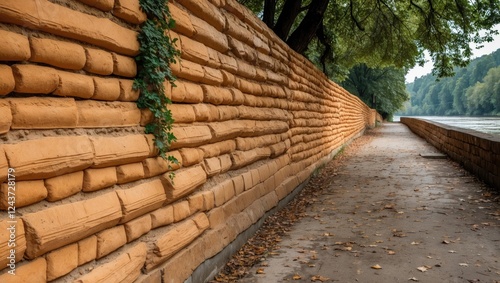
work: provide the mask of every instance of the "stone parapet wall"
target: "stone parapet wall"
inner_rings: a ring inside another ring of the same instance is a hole
[[[401,117],[401,122],[409,127],[412,131],[426,140],[439,150],[445,153],[452,159],[460,163],[466,169],[487,183],[498,189],[500,188],[500,137],[471,130],[451,126],[426,120],[405,117]]]
[[[184,282],[196,267],[219,252],[303,182],[336,149],[374,124],[376,114],[358,99],[328,79],[305,58],[291,50],[257,18],[234,0],[186,0],[169,2],[169,7],[178,25],[168,34],[176,39],[183,58],[171,68],[178,79],[174,88],[166,83],[166,93],[174,103],[169,107],[175,119],[173,132],[177,138],[170,151],[181,163],[171,167],[156,154],[152,136],[144,133],[144,127],[150,118],[148,111],[138,109],[135,102],[140,94],[131,88],[138,69],[134,60],[139,51],[137,32],[145,17],[136,0],[1,0],[0,5],[0,183],[0,282],[162,282]],[[10,238],[15,238],[15,250],[9,247]],[[175,174],[174,182],[168,177],[172,170]],[[15,192],[9,186],[9,182],[15,181]],[[15,193],[15,205],[8,198]],[[9,274],[14,266],[16,275]],[[14,205],[15,213],[8,213]]]

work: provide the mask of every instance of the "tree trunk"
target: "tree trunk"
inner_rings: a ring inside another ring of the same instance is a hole
[[[265,0],[264,6],[264,10],[263,21],[269,28],[273,29],[274,27],[274,20],[276,8],[276,0]]]
[[[302,0],[286,0],[277,22],[273,29],[276,34],[284,41],[286,41],[290,32],[290,30],[297,16],[300,12],[301,8]]]
[[[307,48],[310,42],[314,37],[323,20],[324,14],[328,6],[329,0],[313,0],[310,5],[307,14],[298,27],[290,36],[287,41],[287,43],[291,48],[297,52],[302,54]]]

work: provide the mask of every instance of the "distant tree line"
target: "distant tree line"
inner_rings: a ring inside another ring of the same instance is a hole
[[[435,115],[440,116],[463,115],[472,115],[477,116],[490,115],[495,116],[500,115],[500,49],[492,53],[473,60],[466,68],[455,69],[455,75],[452,77],[442,78],[438,80],[431,74],[418,78],[412,83],[407,84],[406,86],[411,98],[406,104],[406,110],[396,114],[405,115]]]

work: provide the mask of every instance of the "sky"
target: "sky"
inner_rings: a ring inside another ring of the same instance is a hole
[[[423,67],[417,66],[410,70],[406,76],[406,83],[413,82],[416,77],[421,77],[432,72],[433,63],[427,53],[426,59],[427,61]],[[500,34],[494,36],[494,41],[487,43],[483,43],[484,47],[480,49],[476,49],[473,46],[473,54],[472,58],[476,58],[486,54],[490,54],[500,48]],[[500,30],[500,24],[494,27]]]

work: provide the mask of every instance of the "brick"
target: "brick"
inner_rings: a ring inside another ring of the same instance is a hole
[[[192,273],[205,259],[204,255],[205,251],[204,242],[201,240],[194,240],[191,244],[187,246],[178,253],[167,262],[163,264],[161,268],[163,275],[161,282],[169,283],[182,282],[189,281],[189,278]]]
[[[0,64],[0,96],[6,95],[13,91],[15,87],[15,81],[11,66]]]
[[[136,162],[139,162],[147,158],[149,154],[149,146],[143,135],[126,135],[128,136],[114,137],[94,137],[90,138],[95,151],[94,163],[93,167],[98,168],[106,167],[125,164]]]
[[[152,226],[151,218],[149,214],[143,216],[128,222],[124,224],[127,240],[128,244],[129,243],[134,240],[140,238],[141,236],[146,234],[151,230]]]
[[[61,71],[57,72],[59,79],[58,85],[53,94],[64,97],[68,96],[73,97],[77,97],[87,99],[93,96],[95,89],[94,82],[92,77],[80,74],[73,73]]]
[[[134,282],[141,274],[141,269],[143,266],[146,259],[147,247],[145,243],[139,243],[131,247],[126,249],[121,254],[107,262],[100,265],[89,273],[75,280],[74,283],[97,283],[120,282]]]
[[[69,273],[78,266],[78,244],[75,243],[70,245],[60,248],[49,253],[45,257],[47,264],[47,280],[50,281],[65,275]]]
[[[220,159],[216,157],[212,157],[214,158],[208,158],[203,160],[203,165],[202,163],[203,168],[208,176],[209,177],[211,177],[220,173],[221,171],[221,166]]]
[[[120,127],[125,127],[136,126],[140,124],[141,114],[140,108],[139,110],[134,102],[109,102],[89,100],[80,100],[76,102],[77,113],[78,118],[77,123],[77,128],[97,128]]]
[[[190,19],[195,32],[193,36],[194,39],[222,53],[226,53],[229,49],[228,41],[226,35],[216,29],[212,26],[207,24],[207,22],[195,16],[190,15]]]
[[[120,76],[131,78],[134,78],[137,74],[137,65],[135,60],[131,57],[120,55],[116,53],[110,53],[112,54],[113,66],[113,74]]]
[[[237,176],[232,178],[231,180],[232,180],[235,193],[235,195],[238,195],[245,191],[245,184],[242,176],[240,175]]]
[[[9,187],[7,183],[2,183],[0,191],[0,210],[6,210],[10,206],[8,203],[9,192],[15,193],[15,204],[16,208],[18,208],[30,205],[39,202],[47,197],[47,190],[44,185],[43,180],[37,180],[35,181],[22,181],[16,182],[15,187],[15,191],[9,190]]]
[[[224,16],[214,5],[207,1],[187,0],[182,0],[178,2],[188,9],[192,13],[198,17],[198,18],[203,19],[209,24],[217,29],[217,30],[222,31],[225,29],[226,21]]]
[[[232,162],[231,158],[229,154],[226,154],[219,157],[218,157],[220,161],[221,167],[221,173],[224,173],[228,171],[232,166]]]
[[[199,64],[185,60],[183,60],[178,62],[179,68],[180,69],[172,68],[172,73],[177,77],[188,80],[194,82],[200,82],[203,80],[204,76],[204,71],[203,67]]]
[[[123,223],[154,210],[162,206],[166,199],[165,192],[161,183],[160,180],[155,180],[138,185],[128,189],[118,190],[116,192],[120,200],[123,216],[120,223]]]
[[[241,168],[252,163],[270,156],[270,152],[262,151],[258,149],[252,149],[254,150],[244,151],[236,151],[231,154],[231,158],[233,162],[233,166],[232,169],[236,169]]]
[[[129,55],[137,55],[139,50],[139,45],[136,32],[119,25],[106,18],[101,18],[83,13],[48,1],[30,0],[19,2],[15,0],[3,0],[0,5],[0,17],[4,22],[23,26],[28,28],[41,30],[47,32],[57,35],[85,42],[122,54]],[[37,14],[37,18],[32,16]]]
[[[12,124],[13,116],[12,118],[11,108],[9,102],[5,100],[0,100],[0,113],[3,113],[0,117],[0,134],[2,134],[7,133],[10,129]]]
[[[15,91],[21,93],[30,93],[47,94],[51,93],[58,87],[59,83],[59,77],[56,70],[52,68],[40,66],[32,65],[12,65],[12,70],[14,75],[15,83]]]
[[[113,15],[126,21],[133,24],[140,24],[144,22],[147,18],[146,14],[142,11],[138,1],[134,0],[117,0],[114,7],[113,11]]]
[[[171,149],[175,149],[185,147],[192,147],[204,144],[212,139],[212,135],[209,126],[199,126],[177,127],[173,126],[172,133],[176,136],[177,140],[171,144]]]
[[[47,188],[47,196],[46,200],[51,201],[55,201],[63,199],[73,195],[81,191],[83,182],[83,170],[78,172],[72,173],[59,176],[53,178],[49,178],[44,180],[45,188]]]
[[[190,210],[189,203],[188,201],[182,201],[172,205],[173,209],[174,222],[178,222],[190,216],[191,214]]]
[[[73,98],[29,97],[26,98],[13,98],[9,99],[12,113],[12,129],[46,129],[69,128],[76,128],[78,118],[76,111],[76,104]]]
[[[204,191],[203,193],[202,191],[203,199],[203,209],[204,211],[208,211],[215,207],[215,204],[214,195],[212,191]]]
[[[225,104],[230,104],[230,103],[232,99],[232,92],[228,89],[224,88],[220,88],[213,86],[206,85],[202,85],[203,90],[204,94],[204,100],[203,98],[204,103],[208,103],[216,105]]]
[[[207,47],[201,43],[183,35],[179,35],[180,43],[182,51],[181,56],[182,58],[203,65],[208,63],[209,57]]]
[[[116,225],[122,216],[120,207],[120,203],[114,191],[91,199],[68,204],[64,204],[36,212],[27,214],[22,217],[25,224],[26,232],[26,239],[28,243],[25,257],[32,259],[41,255],[47,252],[77,241],[102,230]],[[67,217],[59,217],[64,214]]]
[[[174,222],[173,210],[173,206],[171,205],[167,205],[169,206],[163,207],[154,211],[150,213],[152,225],[152,229],[158,228],[159,227],[168,225]]]
[[[217,207],[222,205],[226,202],[225,197],[224,188],[222,184],[218,184],[212,188],[211,189],[212,193],[213,191],[214,199],[214,203]]]
[[[85,65],[83,69],[88,72],[101,75],[109,75],[113,73],[114,62],[113,61],[113,57],[110,52],[98,49],[90,48],[85,48],[86,61]]]
[[[82,240],[78,241],[77,246],[78,244],[78,266],[79,266],[96,259],[97,253],[96,255],[97,249],[97,237],[94,235],[91,236]]]
[[[168,171],[169,169],[167,161],[166,161],[161,157],[158,157],[154,158],[148,158],[146,159],[142,162],[144,170],[145,176],[147,178],[159,175],[164,173]]]
[[[213,229],[222,225],[226,224],[227,217],[226,212],[224,209],[225,208],[221,206],[211,209],[207,214],[210,224],[210,228]]]
[[[42,38],[38,38],[31,36],[29,39],[31,50],[31,56],[29,60],[33,62],[43,63],[64,69],[77,70],[81,70],[85,65],[86,59],[85,50],[81,45],[69,42],[50,39]]]
[[[208,228],[208,221],[207,216],[203,213],[199,213],[194,216],[182,222],[177,225],[173,226],[154,241],[154,249],[148,254],[148,258],[146,262],[145,268],[147,271],[151,270],[167,260],[182,249],[188,245]]]
[[[3,182],[8,179],[7,178],[8,171],[9,165],[5,154],[4,147],[4,146],[0,144],[0,182]]]
[[[35,140],[24,141],[13,144],[4,145],[5,152],[10,166],[16,169],[16,178],[19,180],[36,179],[41,179],[53,177],[67,173],[81,170],[90,166],[93,162],[94,155],[92,145],[86,136],[68,137],[48,137]]]
[[[206,182],[207,176],[205,172],[201,166],[197,165],[185,169],[181,169],[175,172],[175,176],[173,181],[169,178],[168,174],[161,175],[161,180],[165,188],[168,200],[172,201],[189,194],[195,190],[200,186]]]
[[[168,6],[173,19],[175,20],[176,24],[173,28],[173,31],[180,33],[189,37],[191,37],[194,35],[195,31],[193,26],[189,15],[186,11],[182,10],[179,8],[174,4],[170,2],[169,1]]]
[[[191,123],[195,121],[196,119],[194,110],[192,106],[188,104],[173,104],[168,106],[168,108],[171,112],[172,116],[176,123]]]
[[[195,103],[199,103],[203,102],[203,91],[200,85],[195,84],[187,81],[179,80],[174,83],[176,83],[176,87],[172,88],[171,96],[172,102]]]
[[[207,104],[194,104],[196,105],[192,105],[192,107],[194,111],[195,116],[195,120],[198,122],[209,121],[213,121],[217,120],[218,116],[219,116],[218,109],[214,106]]]
[[[186,167],[200,163],[203,160],[204,156],[203,151],[199,149],[195,148],[184,148],[179,150],[180,153],[182,158],[182,165]]]
[[[103,189],[115,185],[117,182],[116,167],[106,167],[108,168],[96,169],[86,169],[84,172],[82,191],[87,192],[91,192]]]
[[[141,274],[134,283],[155,283],[162,282],[162,275],[161,270],[155,270],[147,274]]]
[[[137,101],[140,95],[140,91],[138,90],[133,89],[133,80],[129,80],[121,79],[120,81],[119,79],[120,91],[120,95],[118,99],[118,100],[123,101],[133,101],[133,102]]]
[[[203,193],[198,193],[188,197],[189,209],[190,213],[195,213],[199,211],[204,211],[204,198]]]
[[[119,226],[113,227],[100,232],[96,234],[97,241],[96,258],[97,260],[111,253],[119,248],[123,246],[127,243],[127,239],[124,226],[120,224]]]
[[[0,45],[2,48],[0,51],[0,61],[25,61],[29,59],[31,55],[30,46],[27,36],[4,30],[0,30]]]
[[[24,283],[28,282],[33,283],[43,283],[47,282],[46,272],[47,264],[45,258],[38,258],[38,259],[28,262],[20,266],[16,266],[15,276],[10,275],[12,274],[6,273],[0,275],[0,282],[17,283]]]
[[[9,264],[21,261],[23,259],[23,255],[26,249],[26,241],[24,228],[22,219],[16,219],[14,223],[10,223],[9,219],[4,220],[0,221],[0,265],[3,269]],[[11,228],[11,225],[15,225],[15,262],[9,258],[7,258],[11,256],[10,250],[14,247],[9,247],[9,241],[11,234],[11,230],[8,229]]]
[[[114,5],[114,0],[77,0],[88,5],[99,9],[106,12],[112,10]]]
[[[121,184],[126,183],[138,180],[143,179],[145,175],[144,170],[142,163],[133,163],[131,164],[127,164],[119,166],[116,167],[117,184]]]
[[[90,98],[96,100],[115,101],[120,97],[120,80],[113,78],[109,78],[93,77],[94,84],[95,88],[94,89],[94,95]]]
[[[223,82],[223,76],[221,71],[210,67],[204,66],[203,65],[204,73],[204,78],[200,81],[203,83],[210,85],[216,86],[220,86]],[[232,95],[230,91],[228,92],[230,93],[225,92],[225,94],[223,98],[223,103],[226,104],[230,104],[230,103],[232,99]]]

